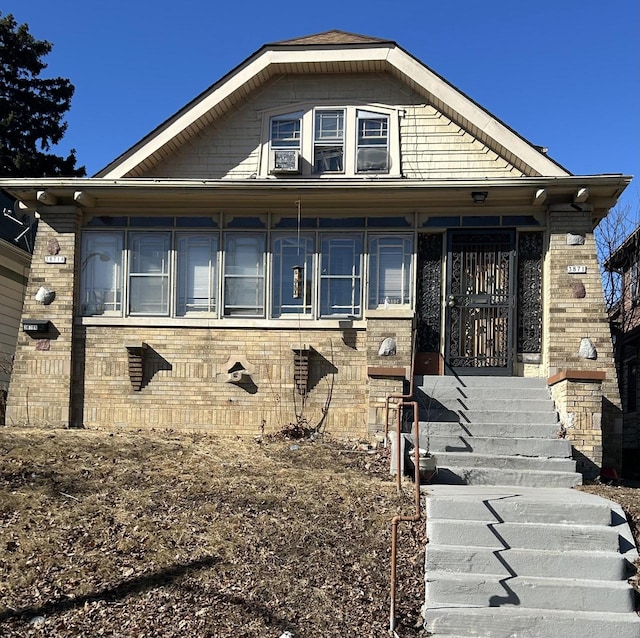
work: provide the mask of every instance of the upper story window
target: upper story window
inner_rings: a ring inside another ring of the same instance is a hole
[[[377,113],[359,110],[357,114],[357,152],[356,156],[357,172],[387,172],[389,163],[388,149],[388,116],[383,116]]]
[[[399,123],[400,111],[387,107],[369,106],[365,109],[354,106],[327,106],[308,107],[294,112],[265,114],[263,134],[264,140],[260,175],[290,176],[295,175],[326,177],[334,176],[355,177],[359,175],[379,174],[400,177],[400,146]]]
[[[301,122],[302,112],[274,116],[271,120],[271,134],[270,132],[271,145],[273,149],[289,149],[300,150],[301,134]]]
[[[314,142],[314,173],[319,174],[327,172],[336,172],[340,173],[344,171],[344,110],[315,110]]]

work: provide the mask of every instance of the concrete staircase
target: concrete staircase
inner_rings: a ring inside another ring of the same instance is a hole
[[[628,581],[637,552],[622,510],[610,501],[571,488],[581,483],[581,476],[576,473],[569,440],[558,437],[559,423],[544,380],[494,377],[416,377],[416,398],[419,403],[420,435],[419,447],[437,457],[437,474],[425,485],[427,522],[425,626],[431,635],[455,638],[582,638],[586,636],[640,638],[640,617],[635,613],[636,598]],[[405,432],[398,443],[392,435],[393,459],[399,443],[402,459],[412,467],[413,434]]]
[[[544,379],[505,377],[487,377],[421,376],[415,378],[415,395],[420,407],[420,447],[436,455],[438,471],[432,482],[451,484],[514,485],[537,487],[572,487],[582,482],[581,476],[575,472],[575,463],[571,457],[570,441],[558,437],[559,422]],[[407,452],[414,446],[413,434],[406,433],[403,447]]]
[[[640,637],[640,618],[635,612],[634,592],[627,581],[632,561],[638,558],[628,525],[620,508],[611,501],[572,489],[457,485],[434,485],[426,487],[427,528],[425,626],[432,636],[503,638],[582,638],[586,636],[636,638]]]

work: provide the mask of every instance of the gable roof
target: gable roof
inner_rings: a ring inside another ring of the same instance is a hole
[[[369,36],[351,33],[339,30],[331,30],[326,32],[270,43],[273,45],[297,45],[308,46],[330,44],[356,44],[389,43],[391,41]]]
[[[191,138],[242,101],[272,77],[279,74],[312,73],[388,72],[408,85],[444,114],[528,176],[569,176],[569,172],[447,81],[392,41],[335,30],[265,45],[94,176],[111,178],[140,177],[159,162],[172,154]]]

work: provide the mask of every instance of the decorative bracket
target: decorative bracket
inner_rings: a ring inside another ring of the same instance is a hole
[[[128,367],[130,380],[134,391],[140,391],[142,386],[144,370],[144,356],[148,346],[145,342],[137,342],[135,343],[124,344],[128,354]]]
[[[297,392],[303,397],[307,395],[309,390],[309,360],[313,348],[304,346],[298,349],[293,349],[294,357],[294,380]]]

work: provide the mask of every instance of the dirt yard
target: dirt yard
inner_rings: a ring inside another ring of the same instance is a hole
[[[3,428],[0,436],[0,636],[228,637],[278,638],[287,630],[296,638],[345,635],[376,637],[389,635],[389,591],[390,521],[395,514],[412,514],[412,484],[407,482],[400,497],[388,473],[388,450],[321,440],[236,440],[162,432],[137,433]],[[398,636],[424,636],[419,615],[423,597],[424,524],[400,524],[398,568]],[[640,500],[637,489],[597,486],[586,488],[622,503],[639,534]]]

